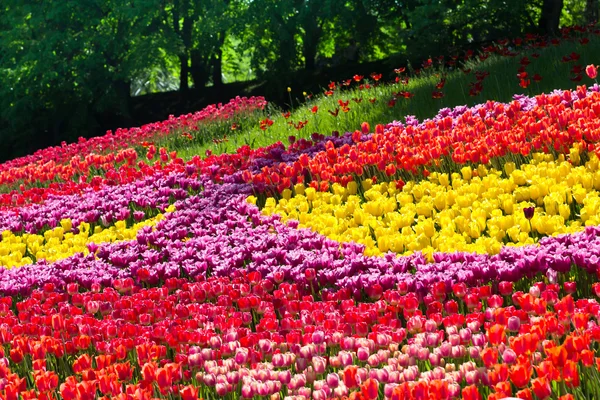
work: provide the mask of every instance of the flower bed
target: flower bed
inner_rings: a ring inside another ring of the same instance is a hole
[[[288,149],[281,143],[254,150],[244,145],[236,154],[193,158],[188,164],[174,156],[130,178],[106,182],[71,193],[45,194],[44,202],[0,210],[0,264],[0,290],[0,398],[150,398],[389,399],[499,399],[514,396],[524,399],[586,399],[600,397],[599,378],[600,253],[598,145],[600,98],[597,86],[501,103],[490,102],[471,108],[442,109],[436,119],[420,122],[413,119],[350,133],[292,141]]]

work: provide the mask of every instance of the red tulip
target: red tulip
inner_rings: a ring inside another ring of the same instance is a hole
[[[316,271],[312,268],[307,268],[304,272],[305,277],[308,282],[313,281],[316,277]]]
[[[480,400],[482,399],[481,395],[478,390],[476,385],[470,385],[462,389],[462,399],[465,400]]]
[[[591,64],[592,65],[588,65],[585,69],[586,73],[590,79],[596,79],[597,77],[598,71],[597,73],[597,68],[595,65]]]
[[[532,367],[530,365],[526,364],[517,363],[511,367],[509,374],[511,381],[519,388],[523,388],[528,385],[531,378],[532,371]]]
[[[182,400],[197,400],[199,396],[199,388],[192,385],[187,385],[183,387],[182,387],[179,392],[180,395]]]
[[[538,400],[544,400],[550,397],[552,393],[552,389],[550,383],[546,377],[539,377],[535,379],[531,382],[532,390]]]

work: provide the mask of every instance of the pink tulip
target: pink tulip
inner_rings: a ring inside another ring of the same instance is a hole
[[[511,332],[518,332],[520,328],[521,323],[519,318],[515,316],[512,316],[508,318],[507,325],[507,329]]]
[[[359,347],[356,352],[358,360],[362,362],[366,362],[368,359],[370,354],[369,353],[369,349],[365,347]]]
[[[517,358],[517,354],[512,349],[508,348],[502,353],[502,358],[504,362],[508,364],[512,364],[516,362]]]
[[[327,363],[326,359],[322,357],[318,356],[314,356],[312,359],[312,364],[314,369],[317,374],[323,374],[325,371]]]
[[[284,371],[281,371],[278,373],[279,377],[279,381],[280,381],[282,385],[287,385],[291,382],[292,376],[290,371],[288,370]]]

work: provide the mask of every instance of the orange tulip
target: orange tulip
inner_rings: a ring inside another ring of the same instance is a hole
[[[580,383],[579,376],[578,365],[575,361],[568,360],[563,369],[563,376],[564,380],[568,387],[578,387]]]
[[[530,389],[528,388],[521,390],[516,393],[516,397],[519,399],[524,400],[533,400],[533,397]]]
[[[370,378],[365,381],[361,386],[361,392],[364,398],[368,400],[374,400],[378,398],[379,385],[378,381]]]
[[[496,348],[488,347],[481,351],[480,355],[485,366],[489,369],[493,364],[497,363],[498,359],[498,351]]]
[[[481,400],[482,398],[481,394],[480,394],[476,385],[471,385],[462,389],[462,399],[465,400]]]
[[[519,363],[513,366],[510,370],[509,375],[510,375],[510,379],[518,388],[522,388],[526,387],[529,383],[531,378],[532,373],[532,369],[531,365]]]
[[[356,366],[349,366],[344,369],[343,376],[344,384],[349,388],[351,388],[358,387],[360,378],[358,377],[357,376],[357,371],[358,367]]]
[[[562,346],[556,346],[558,347],[550,348],[546,349],[546,353],[554,366],[558,368],[562,368],[565,364],[568,358],[568,354],[566,349]]]
[[[509,373],[507,364],[494,364],[493,369],[488,371],[488,375],[489,379],[492,384],[498,384],[502,382],[505,382],[508,378]]]
[[[489,328],[488,334],[489,340],[491,345],[496,346],[494,345],[499,345],[501,343],[505,343],[506,339],[505,326],[498,324],[496,324]]]
[[[555,380],[560,380],[560,370],[555,367],[551,360],[546,360],[535,366],[538,376],[545,376],[549,379],[554,381]]]
[[[545,377],[538,377],[531,382],[532,391],[533,391],[537,398],[537,399],[542,400],[549,398],[552,392],[551,387],[549,380]]]

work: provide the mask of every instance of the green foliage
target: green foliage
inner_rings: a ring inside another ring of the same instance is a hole
[[[465,44],[473,42],[478,44],[500,39],[504,37],[515,37],[527,32],[532,32],[536,30],[539,13],[540,2],[536,1],[527,2],[519,0],[467,0],[457,1],[413,0],[413,6],[408,11],[411,27],[404,33],[408,47],[424,50],[433,55],[441,49],[453,49]]]
[[[159,18],[160,0],[148,0],[141,2],[101,0],[23,0],[5,0],[0,18],[2,48],[0,66],[5,73],[0,78],[0,119],[7,122],[0,133],[8,148],[25,148],[33,138],[48,143],[54,143],[61,139],[72,140],[79,136],[97,132],[98,120],[104,113],[116,114],[125,122],[128,115],[129,81],[145,71],[165,65],[162,50],[169,47],[164,31],[164,27]]]

